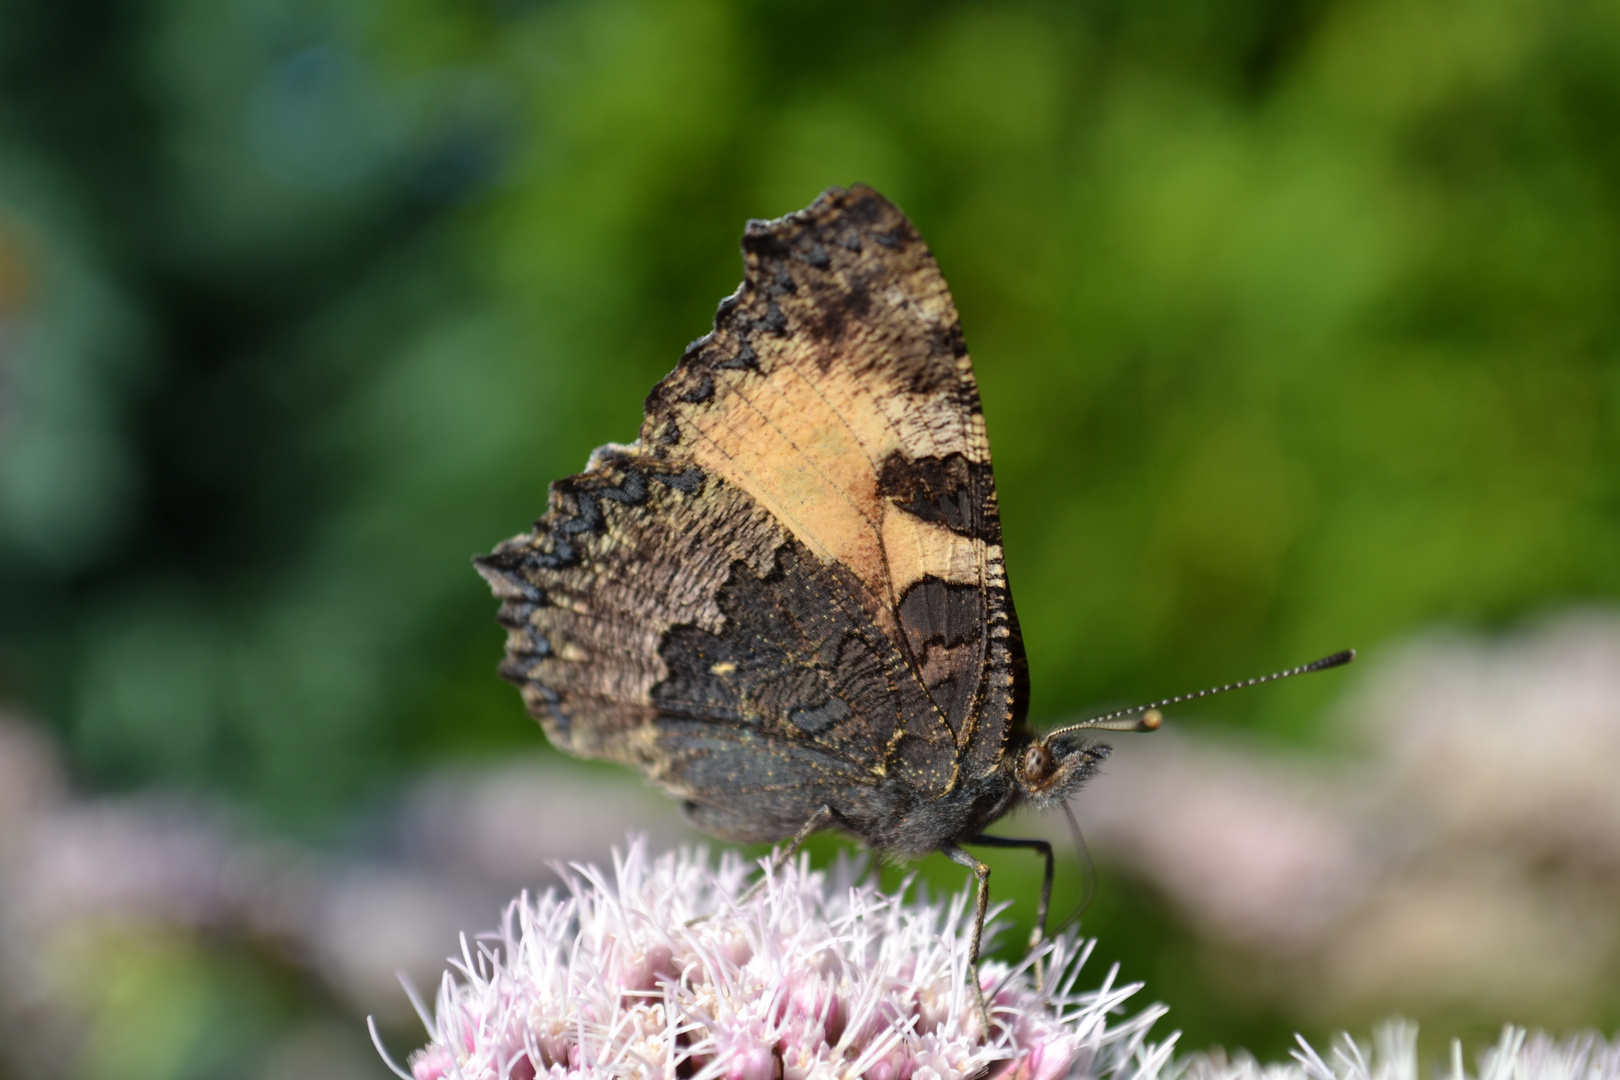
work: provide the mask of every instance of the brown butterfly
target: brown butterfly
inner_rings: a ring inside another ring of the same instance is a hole
[[[871,188],[829,189],[805,210],[773,221],[750,221],[742,241],[745,281],[719,308],[713,332],[693,344],[648,397],[639,440],[597,448],[583,473],[552,484],[548,511],[532,530],[475,562],[499,598],[509,643],[500,674],[516,684],[553,743],[570,754],[631,764],[679,800],[698,827],[737,841],[792,841],[783,858],[816,829],[838,827],[886,855],[917,856],[938,851],[972,870],[978,882],[972,950],[976,986],[989,868],[962,845],[1033,848],[1047,861],[1035,938],[1045,925],[1053,871],[1048,842],[987,836],[982,830],[1017,806],[1044,807],[1069,797],[1093,774],[1109,747],[1085,740],[1086,728],[1148,729],[1158,714],[1137,710],[1037,736],[1027,726],[1028,668],[1006,575],[990,454],[974,375],[950,292],[928,248],[902,212]]]

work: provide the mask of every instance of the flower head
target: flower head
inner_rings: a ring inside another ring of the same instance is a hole
[[[1016,970],[992,961],[980,967],[993,1029],[983,1032],[970,985],[965,893],[944,902],[909,901],[856,882],[846,863],[829,874],[809,871],[807,860],[788,865],[745,904],[738,905],[751,867],[731,854],[714,865],[704,852],[686,850],[653,858],[633,842],[610,880],[593,867],[576,866],[565,893],[519,898],[508,907],[501,930],[469,946],[443,981],[432,1017],[419,1005],[432,1040],[410,1058],[409,1080],[532,1080],[535,1076],[686,1080],[798,1080],[867,1077],[877,1080],[1058,1080],[1069,1075],[1153,1077],[1168,1059],[1175,1037],[1156,1047],[1145,1040],[1162,1007],[1113,1022],[1137,985],[1116,986],[1111,971],[1099,989],[1079,993],[1074,987],[1091,945],[1067,936],[1046,944],[1047,989],[1036,989],[1027,963]]]

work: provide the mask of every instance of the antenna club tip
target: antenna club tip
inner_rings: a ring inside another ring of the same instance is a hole
[[[1138,719],[1137,730],[1143,732],[1151,732],[1159,729],[1163,722],[1163,714],[1157,709],[1149,709]]]
[[[1338,652],[1314,662],[1307,667],[1311,670],[1325,670],[1349,664],[1356,658],[1357,652],[1353,647]]]

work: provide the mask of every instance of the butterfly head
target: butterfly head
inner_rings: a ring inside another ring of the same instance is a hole
[[[1162,715],[1155,707],[1144,710],[1130,710],[1048,731],[1025,747],[1014,762],[1014,777],[1023,801],[1042,807],[1064,800],[1077,791],[1096,771],[1099,764],[1111,751],[1109,745],[1087,741],[1086,734],[1095,731],[1154,731],[1162,724]]]
[[[1075,793],[1097,770],[1100,763],[1110,752],[1110,746],[1076,737],[1076,733],[1055,732],[1026,746],[1015,760],[1014,775],[1022,799],[1038,808],[1062,801]]]

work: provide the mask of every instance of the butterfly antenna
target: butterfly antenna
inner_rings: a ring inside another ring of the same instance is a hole
[[[1156,701],[1146,705],[1120,710],[1044,733],[1043,741],[1078,730],[1153,731],[1163,723],[1161,708],[1280,680],[1303,674],[1340,667],[1355,660],[1356,650],[1347,649],[1299,666],[1242,681]]]

